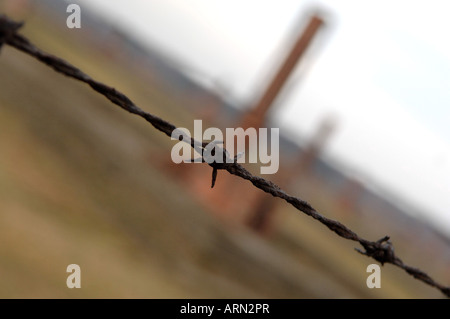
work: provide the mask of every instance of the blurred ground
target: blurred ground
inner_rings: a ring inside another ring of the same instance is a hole
[[[417,298],[442,297],[439,293],[389,265],[382,269],[382,289],[366,288],[366,267],[373,261],[354,252],[355,244],[339,238],[319,224],[282,203],[277,208],[277,226],[269,237],[262,237],[240,226],[227,224],[215,218],[186,190],[186,186],[167,174],[161,167],[163,161],[170,161],[170,152],[173,142],[140,119],[127,114],[85,86],[64,77],[25,55],[6,46],[0,54],[0,298],[322,298]],[[58,28],[38,15],[29,18],[22,32],[41,48],[66,59],[95,78],[116,87],[133,99],[137,105],[180,126],[190,127],[194,117],[189,110],[181,108],[183,97],[170,92],[170,88],[149,79],[116,58],[90,46],[67,30]],[[426,240],[419,247],[370,219],[354,219],[339,213],[334,204],[320,188],[320,184],[308,184],[310,189],[300,194],[324,212],[333,212],[361,234],[372,240],[390,234],[400,256],[409,264],[423,268],[439,281],[449,279],[448,260],[440,259],[434,250],[425,251]],[[79,264],[82,272],[82,288],[70,290],[66,286],[66,266],[73,263]]]

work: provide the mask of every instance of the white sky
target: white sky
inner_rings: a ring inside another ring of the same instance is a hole
[[[101,11],[115,24],[137,31],[141,38],[153,44],[203,77],[205,83],[218,82],[237,100],[251,102],[266,85],[274,66],[279,64],[287,49],[286,41],[306,10],[318,7],[327,14],[329,25],[320,42],[315,43],[316,49],[303,60],[303,66],[292,76],[285,93],[278,101],[277,123],[281,128],[289,127],[305,137],[311,136],[321,119],[331,113],[339,119],[339,126],[328,146],[326,152],[385,187],[392,190],[426,212],[433,222],[450,232],[450,78],[449,1],[425,1],[379,0],[375,1],[249,0],[84,0],[79,1]]]

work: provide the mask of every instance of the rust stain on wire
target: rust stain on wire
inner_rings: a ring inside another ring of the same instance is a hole
[[[213,169],[213,176],[212,187],[214,185],[218,170],[223,170],[249,181],[256,187],[267,193],[284,200],[303,213],[315,219],[343,238],[360,243],[364,250],[355,249],[359,252],[383,264],[388,263],[394,265],[402,269],[410,275],[426,284],[439,290],[446,296],[450,298],[450,288],[437,282],[420,269],[406,265],[395,253],[388,235],[377,241],[366,240],[338,221],[327,218],[318,212],[307,202],[299,198],[289,195],[272,182],[261,177],[255,176],[235,161],[231,163],[208,163]],[[17,32],[23,24],[10,19],[4,15],[0,15],[0,49],[3,44],[7,44],[35,58],[58,72],[87,84],[93,89],[123,109],[133,114],[140,116],[150,123],[153,127],[170,137],[177,127],[169,122],[145,111],[138,107],[124,94],[111,87],[93,79],[82,71],[64,60],[41,50],[33,44],[25,37]],[[203,150],[207,143],[202,143],[184,135],[183,140],[189,143],[199,154],[203,154]],[[200,161],[207,162],[202,157]],[[228,153],[223,149],[223,154]]]

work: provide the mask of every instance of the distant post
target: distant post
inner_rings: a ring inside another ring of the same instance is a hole
[[[317,15],[313,15],[310,19],[305,29],[301,32],[289,54],[269,84],[265,92],[254,106],[247,112],[243,115],[240,126],[245,129],[251,127],[258,129],[266,125],[267,114],[286,82],[298,63],[301,59],[320,29],[324,24],[323,19]],[[250,227],[256,230],[261,231],[267,227],[271,220],[271,215],[275,207],[275,203],[265,194],[257,195],[257,200],[251,212],[247,222]],[[280,172],[281,177],[285,175],[284,172]],[[249,151],[236,149],[237,152],[245,151]]]
[[[255,106],[243,116],[242,123],[243,128],[253,127],[257,129],[264,126],[266,114],[270,108],[298,62],[302,57],[324,22],[319,16],[315,15],[310,18],[308,25],[300,35],[286,59],[270,83],[265,92]]]

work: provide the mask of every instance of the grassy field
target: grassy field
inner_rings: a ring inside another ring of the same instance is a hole
[[[440,297],[439,293],[392,267],[383,268],[382,289],[369,290],[366,286],[366,268],[370,260],[354,252],[355,245],[338,238],[320,225],[283,204],[279,204],[278,227],[270,238],[263,238],[242,227],[227,225],[216,219],[190,195],[185,186],[166,174],[161,168],[161,162],[170,160],[170,150],[173,142],[140,119],[122,111],[84,85],[64,77],[12,48],[5,47],[0,57],[0,298],[114,298],[306,298],[327,297],[336,298],[395,298]],[[94,77],[120,89],[146,110],[181,126],[192,122],[193,116],[180,107],[182,101],[151,83],[147,85],[130,69],[70,36],[70,32],[56,28],[36,17],[28,21],[23,32],[42,48],[68,60]],[[66,266],[74,263],[80,265],[82,273],[82,289],[66,288]]]

